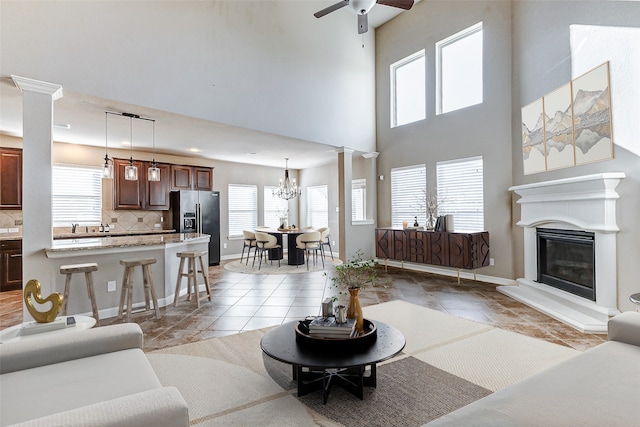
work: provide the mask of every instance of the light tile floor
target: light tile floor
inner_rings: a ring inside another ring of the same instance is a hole
[[[322,299],[337,293],[323,272],[300,273],[284,275],[245,274],[226,271],[223,265],[208,268],[213,296],[211,303],[203,298],[199,309],[194,300],[190,301],[181,298],[177,307],[169,306],[161,308],[162,319],[156,320],[151,312],[134,314],[133,321],[139,323],[145,334],[145,350],[152,350],[276,325],[319,313]],[[379,283],[391,282],[391,286],[364,289],[361,293],[360,300],[363,306],[399,299],[461,317],[580,350],[585,350],[606,340],[606,335],[584,334],[496,291],[496,285],[463,279],[459,285],[454,278],[390,267],[386,273],[382,267],[378,267]],[[20,291],[0,292],[0,329],[22,322],[22,300]],[[123,322],[112,318],[101,320],[102,325]]]

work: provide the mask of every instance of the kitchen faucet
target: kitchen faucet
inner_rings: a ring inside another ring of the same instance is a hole
[[[76,227],[80,225],[76,223],[77,224],[72,224],[72,233],[75,233],[76,231]]]

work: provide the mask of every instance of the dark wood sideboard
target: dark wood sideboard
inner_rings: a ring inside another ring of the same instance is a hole
[[[385,259],[447,267],[472,270],[490,265],[489,233],[485,231],[473,233],[422,231],[408,229],[386,228],[379,228],[375,229],[376,237],[376,258]]]

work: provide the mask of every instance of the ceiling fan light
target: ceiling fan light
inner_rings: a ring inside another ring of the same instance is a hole
[[[376,0],[350,0],[349,7],[357,13],[355,14],[363,15],[369,12],[376,2]]]

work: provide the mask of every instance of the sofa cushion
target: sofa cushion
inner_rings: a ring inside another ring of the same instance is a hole
[[[576,426],[580,425],[603,426],[624,426],[637,425],[638,421],[637,407],[640,400],[640,347],[613,341],[602,344],[523,381],[506,388],[431,422],[428,426],[489,426],[493,427],[510,426]]]
[[[8,373],[0,376],[0,425],[7,425],[124,396],[160,387],[162,386],[141,349],[129,349],[35,368]]]

